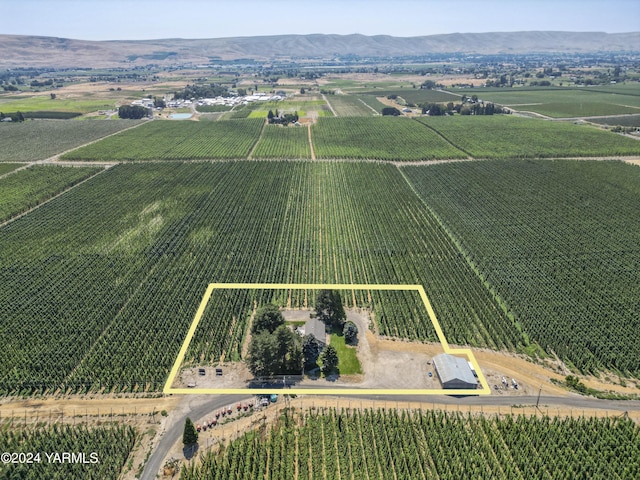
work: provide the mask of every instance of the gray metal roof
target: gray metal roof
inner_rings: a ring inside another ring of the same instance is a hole
[[[316,318],[311,318],[305,322],[305,335],[311,334],[318,340],[325,344],[326,344],[326,335],[325,324],[321,321]]]
[[[433,358],[433,361],[439,376],[443,384],[453,380],[461,380],[467,383],[475,385],[477,382],[472,372],[466,359],[443,353],[438,355]]]

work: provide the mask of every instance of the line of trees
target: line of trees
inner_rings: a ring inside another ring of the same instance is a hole
[[[0,121],[1,121],[6,118],[11,118],[12,123],[13,122],[23,122],[25,119],[24,115],[22,112],[18,111],[18,112],[6,114],[0,112]]]
[[[290,123],[298,122],[299,118],[297,111],[296,110],[293,114],[287,113],[282,114],[276,109],[275,113],[270,109],[267,115],[268,123],[271,124],[280,124],[286,126]]]
[[[188,85],[182,90],[180,91],[173,92],[173,99],[182,99],[187,100],[193,98],[211,98],[220,96],[225,97],[231,96],[228,87],[214,83],[210,84]]]
[[[143,118],[149,114],[149,109],[145,107],[136,105],[125,105],[118,108],[118,116],[122,119],[139,119]]]
[[[455,113],[462,115],[484,115],[505,114],[509,111],[491,103],[477,102],[454,104],[452,101],[446,104],[436,103],[425,103],[420,105],[422,113],[431,116],[451,115]]]
[[[384,107],[381,112],[383,116],[397,116],[401,115],[401,113],[397,108],[393,107]]]

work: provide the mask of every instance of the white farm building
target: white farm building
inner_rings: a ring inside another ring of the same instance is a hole
[[[439,354],[433,358],[434,367],[444,389],[477,389],[477,381],[466,359],[447,354]]]

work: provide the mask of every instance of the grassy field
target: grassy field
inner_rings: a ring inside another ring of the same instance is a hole
[[[431,127],[458,148],[474,158],[523,158],[620,156],[640,154],[640,142],[592,126],[517,117],[510,115],[495,115],[490,116],[420,117],[417,121]]]
[[[393,160],[399,161],[433,159],[464,158],[465,154],[450,144],[433,131],[414,121],[406,118],[379,117],[375,118],[342,118],[320,119],[311,131],[315,152],[318,158]]]
[[[101,170],[101,168],[81,167],[62,167],[45,165],[47,166],[33,166],[15,173],[4,178],[0,179],[0,187],[2,191],[0,199],[0,223],[9,219],[39,204]]]
[[[357,357],[355,347],[346,345],[344,335],[331,334],[330,339],[330,344],[336,348],[339,360],[338,368],[341,375],[362,374],[362,369],[360,363]]]
[[[28,97],[23,96],[16,98],[16,96],[0,98],[0,112],[7,113],[20,111],[24,113],[42,111],[52,111],[78,113],[82,114],[105,109],[115,109],[115,100],[107,98],[94,98],[90,96],[87,98],[57,98],[52,100],[48,94]]]
[[[180,122],[158,121],[150,122],[140,127],[109,138],[66,154],[63,158],[70,160],[103,161],[107,160],[128,161],[163,160],[179,160],[247,158],[251,149],[258,139],[265,121],[258,119],[245,119],[220,122],[194,122],[184,121]]]
[[[635,228],[640,207],[640,168],[620,162],[558,161],[512,161],[479,162],[402,168],[415,188],[457,240],[467,259],[475,265],[488,287],[501,297],[522,331],[531,339],[583,372],[594,372],[603,368],[635,375],[640,375],[640,346],[637,337],[640,302],[640,229]]]
[[[44,120],[34,120],[16,124],[0,123],[0,162],[25,162],[41,160],[117,132],[128,127],[136,125],[138,121],[126,120],[115,120],[95,122],[58,121]]]

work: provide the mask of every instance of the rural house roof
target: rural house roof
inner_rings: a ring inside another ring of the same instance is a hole
[[[305,335],[312,334],[316,339],[326,345],[326,333],[325,324],[317,318],[310,318],[305,324]]]

